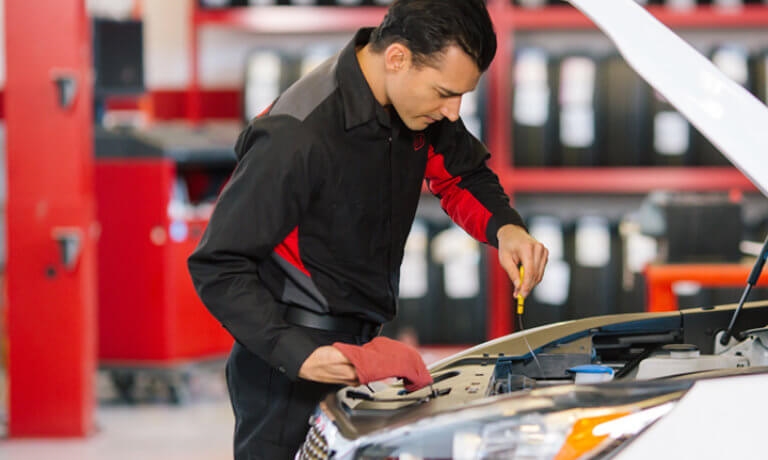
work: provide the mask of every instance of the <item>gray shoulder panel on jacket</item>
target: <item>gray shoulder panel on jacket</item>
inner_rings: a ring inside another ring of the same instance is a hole
[[[336,70],[339,55],[337,54],[323,63],[309,74],[292,85],[279,97],[271,110],[269,115],[289,115],[303,121],[337,88]]]

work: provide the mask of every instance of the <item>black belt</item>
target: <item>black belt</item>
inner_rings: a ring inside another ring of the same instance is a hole
[[[297,307],[287,306],[284,318],[287,322],[296,325],[316,329],[339,332],[353,335],[369,339],[378,335],[381,328],[381,324],[352,317],[344,317],[319,314],[302,308]]]

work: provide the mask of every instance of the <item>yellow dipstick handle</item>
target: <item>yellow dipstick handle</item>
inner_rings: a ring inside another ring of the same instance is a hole
[[[524,302],[525,298],[521,295],[518,295],[517,300],[517,313],[518,315],[522,315],[524,311]],[[523,266],[520,266],[519,270],[520,276],[520,278],[521,286],[523,281],[524,275],[524,270]]]

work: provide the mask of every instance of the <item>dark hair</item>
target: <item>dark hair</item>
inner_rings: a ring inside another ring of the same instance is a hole
[[[371,34],[369,43],[374,52],[381,52],[393,43],[398,42],[408,47],[413,54],[414,64],[423,65],[436,61],[449,45],[457,45],[474,60],[482,73],[488,68],[496,52],[497,43],[494,28],[483,0],[394,0],[382,22]]]

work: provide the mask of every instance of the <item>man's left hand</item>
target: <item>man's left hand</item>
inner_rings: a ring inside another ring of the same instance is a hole
[[[549,253],[546,247],[527,233],[524,228],[516,225],[509,224],[500,228],[497,233],[499,258],[501,265],[508,274],[514,285],[514,297],[520,296],[527,297],[531,291],[542,279],[547,262]],[[524,276],[521,283],[519,268],[521,264],[524,268]]]

